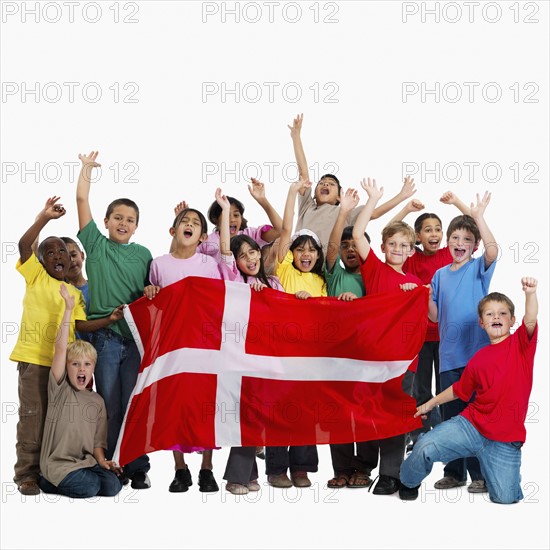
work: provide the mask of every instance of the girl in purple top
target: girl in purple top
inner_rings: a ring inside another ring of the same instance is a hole
[[[178,213],[170,230],[170,234],[173,238],[173,245],[170,253],[154,259],[151,265],[149,277],[151,284],[144,289],[144,295],[151,300],[165,287],[189,276],[195,276],[219,279],[224,278],[234,280],[233,269],[223,269],[215,259],[199,252],[199,245],[208,238],[206,220],[203,214],[197,210],[185,207]],[[169,492],[186,492],[192,484],[191,475],[184,459],[184,452],[203,451],[198,483],[200,492],[214,492],[220,490],[212,473],[212,449],[179,446],[173,450],[175,465],[175,476],[169,487]],[[215,196],[220,208],[220,240],[221,246],[220,263],[227,262],[235,267],[229,247],[229,214],[230,204],[228,199],[218,187]]]

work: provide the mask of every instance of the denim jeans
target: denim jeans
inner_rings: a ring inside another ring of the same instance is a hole
[[[83,468],[75,470],[67,475],[60,483],[57,487],[52,484],[45,478],[41,476],[39,479],[39,485],[42,491],[46,493],[52,493],[74,498],[90,498],[96,496],[114,496],[120,492],[122,484],[116,474],[97,465],[89,468]]]
[[[446,464],[444,468],[444,476],[450,476],[459,481],[466,481],[468,471],[472,481],[483,479],[480,466],[478,459],[472,456],[466,457],[451,461]],[[457,416],[465,409],[468,403],[457,399],[441,405],[443,421],[445,421]],[[440,374],[441,388],[442,392],[459,380],[465,367],[461,368],[445,371]]]
[[[128,403],[136,382],[141,362],[138,349],[133,339],[127,339],[109,329],[101,329],[93,333],[92,344],[97,352],[97,361],[94,373],[97,391],[104,398],[108,419],[108,430],[106,458],[111,459],[113,455]],[[126,473],[130,476],[138,470],[147,472],[150,467],[148,455],[143,455],[125,466]]]
[[[420,436],[412,452],[402,465],[400,475],[401,482],[408,487],[416,487],[429,475],[435,462],[446,462],[469,456],[476,456],[479,460],[490,498],[494,502],[506,504],[517,502],[523,498],[520,482],[521,450],[522,442],[505,443],[490,440],[481,435],[471,423],[462,416],[457,416],[442,423],[428,433]]]

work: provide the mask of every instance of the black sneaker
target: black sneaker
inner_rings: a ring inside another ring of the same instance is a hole
[[[201,469],[199,472],[198,483],[200,492],[216,492],[220,490],[211,470],[205,469]]]
[[[146,472],[140,470],[136,472],[130,476],[131,480],[131,487],[134,489],[147,489],[151,487],[151,483],[148,476]]]
[[[400,482],[399,491],[399,496],[401,500],[408,501],[412,501],[418,499],[418,492],[419,486],[414,487],[410,488],[401,483]]]
[[[169,487],[169,492],[178,493],[182,492],[186,492],[192,484],[192,480],[190,472],[188,468],[183,469],[176,469],[175,476]]]

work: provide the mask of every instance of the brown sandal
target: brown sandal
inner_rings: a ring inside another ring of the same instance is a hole
[[[347,487],[354,488],[368,488],[372,483],[372,481],[368,474],[361,472],[355,472],[351,477],[347,483]]]
[[[335,475],[335,477],[331,479],[327,482],[327,487],[331,489],[338,489],[347,487],[350,481],[349,475],[342,473]]]

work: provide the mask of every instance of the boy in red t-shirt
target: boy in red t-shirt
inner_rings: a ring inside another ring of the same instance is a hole
[[[468,363],[460,380],[416,410],[415,416],[424,415],[436,406],[457,399],[468,401],[475,391],[475,398],[462,413],[441,424],[418,440],[412,453],[402,465],[400,475],[401,483],[400,496],[404,501],[417,499],[419,484],[431,471],[434,462],[445,462],[475,455],[479,460],[491,500],[498,503],[515,503],[523,498],[520,482],[521,448],[525,441],[526,433],[524,423],[529,404],[538,331],[537,323],[538,303],[536,294],[537,280],[525,277],[521,280],[525,298],[525,315],[519,328],[511,335],[510,330],[515,323],[513,302],[504,295],[493,291],[480,301],[478,306],[479,322],[489,336],[490,344],[479,350]]]
[[[422,281],[414,275],[403,271],[403,265],[406,259],[414,254],[415,234],[413,229],[404,222],[394,222],[387,225],[382,232],[382,251],[385,256],[385,262],[378,258],[372,250],[364,232],[376,205],[383,194],[383,188],[378,188],[375,181],[369,178],[368,182],[364,180],[360,183],[369,196],[367,203],[359,215],[353,228],[352,235],[356,249],[361,261],[361,273],[367,294],[401,290],[408,291],[422,285]],[[391,495],[399,489],[399,473],[405,450],[405,433],[392,437],[369,442],[369,445],[375,446],[374,455],[379,450],[380,456],[379,480],[373,490],[374,495]],[[403,381],[403,388],[406,393],[411,394],[413,377],[411,371],[406,371]]]

